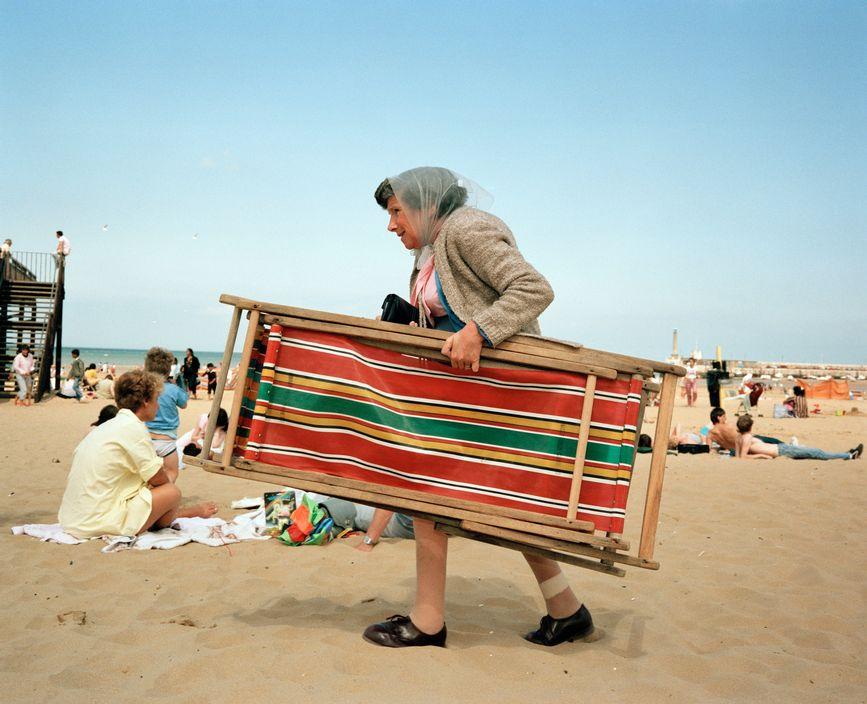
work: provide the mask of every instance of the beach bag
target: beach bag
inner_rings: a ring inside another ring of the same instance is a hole
[[[685,454],[701,454],[710,452],[710,447],[705,444],[692,444],[680,443],[677,447],[677,452]]]
[[[333,522],[326,510],[306,495],[302,499],[300,505],[290,514],[290,522],[283,532],[279,535],[278,539],[285,544],[293,546],[306,545],[323,545],[331,541]]]

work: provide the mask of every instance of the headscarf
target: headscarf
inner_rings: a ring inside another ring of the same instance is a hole
[[[432,254],[431,247],[444,220],[458,208],[468,205],[477,207],[483,204],[487,206],[493,200],[489,193],[470,180],[448,169],[437,167],[416,167],[384,180],[376,190],[375,198],[384,209],[388,198],[392,193],[397,199],[418,236],[421,246],[413,251],[418,270]]]

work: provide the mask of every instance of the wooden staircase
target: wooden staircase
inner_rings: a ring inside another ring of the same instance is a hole
[[[52,254],[23,252],[14,254],[11,260],[0,263],[0,397],[10,397],[16,393],[16,386],[12,365],[13,360],[22,345],[28,345],[35,360],[33,383],[33,396],[38,402],[49,388],[54,345],[62,319],[63,281],[63,261],[58,262]]]

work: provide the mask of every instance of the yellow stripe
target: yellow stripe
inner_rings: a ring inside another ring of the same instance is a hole
[[[347,419],[322,418],[273,409],[268,409],[263,405],[258,405],[255,410],[256,415],[267,415],[269,419],[277,418],[309,425],[353,430],[385,441],[396,442],[418,448],[467,455],[483,459],[493,459],[511,463],[522,462],[566,473],[572,473],[574,463],[570,462],[544,459],[536,455],[528,456],[490,450],[481,450],[456,443],[429,441],[388,432]]]

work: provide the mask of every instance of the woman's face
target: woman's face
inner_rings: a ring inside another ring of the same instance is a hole
[[[421,242],[416,230],[406,212],[395,196],[391,196],[387,202],[387,211],[389,214],[389,219],[388,230],[398,235],[405,248],[409,250],[417,249],[421,247]]]

